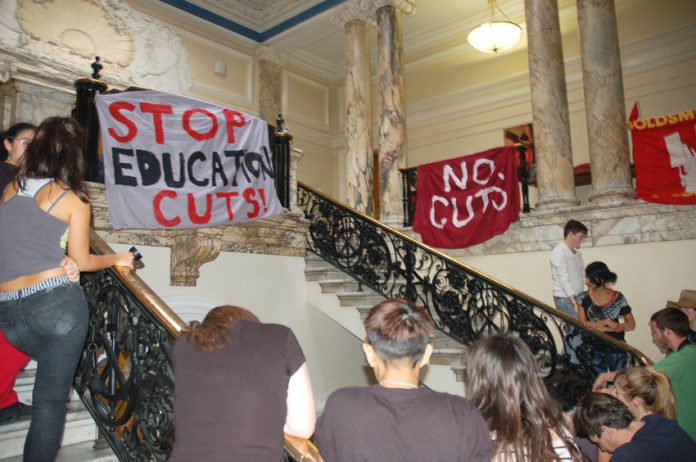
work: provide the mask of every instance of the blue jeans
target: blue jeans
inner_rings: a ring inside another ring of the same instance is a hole
[[[628,361],[627,353],[620,351],[595,351],[592,360],[592,365],[594,369],[598,374],[609,371],[616,371],[624,369],[627,365]]]
[[[89,319],[87,302],[80,286],[76,284],[66,284],[46,289],[18,300],[0,302],[0,328],[13,346],[38,360],[33,395],[32,419],[25,443],[23,461],[28,462],[53,462],[57,455],[65,424],[66,406],[77,366],[85,343]]]
[[[581,337],[574,327],[570,327],[564,341],[564,353],[569,355],[571,364],[579,364],[575,351],[575,350],[582,342]],[[554,297],[554,303],[557,308],[575,319],[578,319],[578,315],[574,308],[573,304],[569,298],[564,298]]]

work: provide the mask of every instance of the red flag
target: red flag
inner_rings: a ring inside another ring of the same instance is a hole
[[[629,117],[629,121],[633,121],[637,120],[640,116],[639,104],[638,101],[635,102]]]
[[[453,159],[417,166],[417,203],[414,221],[414,230],[420,234],[424,243],[441,248],[462,248],[478,244],[504,232],[511,223],[519,219],[519,193],[517,173],[514,161],[515,148],[508,146]]]
[[[648,119],[629,120],[633,146],[633,157],[636,173],[636,197],[646,201],[665,204],[696,204],[696,111],[692,110]]]

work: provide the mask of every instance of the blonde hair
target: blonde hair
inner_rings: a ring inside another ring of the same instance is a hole
[[[671,382],[668,376],[662,372],[654,372],[648,369],[641,367],[629,367],[617,373],[616,377],[614,381],[614,385],[623,396],[629,400],[636,398],[642,399],[646,408],[652,412],[670,419],[674,420],[676,416],[675,401],[674,395],[671,388]]]

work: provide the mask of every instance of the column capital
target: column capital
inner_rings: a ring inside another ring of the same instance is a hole
[[[255,49],[255,55],[259,61],[264,60],[280,66],[283,66],[285,63],[285,58],[276,50],[270,47],[261,45]]]
[[[379,9],[386,6],[391,6],[395,8],[400,10],[404,14],[410,16],[416,13],[416,0],[375,0],[370,2],[372,10],[375,12]]]
[[[335,15],[330,20],[331,23],[344,30],[346,24],[354,20],[362,21],[376,27],[376,11],[381,8],[387,6],[391,6],[402,11],[405,15],[410,15],[414,14],[416,9],[415,0],[349,0],[345,5],[341,7]]]
[[[331,24],[343,30],[346,26],[349,23],[356,20],[370,24],[372,26],[376,26],[373,8],[369,0],[348,0],[330,19]]]

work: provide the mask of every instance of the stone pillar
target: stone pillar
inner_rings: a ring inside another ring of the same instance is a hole
[[[533,120],[535,154],[537,167],[538,209],[555,209],[578,205],[575,190],[565,73],[558,13],[557,0],[525,0],[525,11],[527,26],[529,67]]]
[[[392,226],[399,226],[403,224],[403,205],[402,198],[403,190],[400,169],[406,167],[407,155],[406,112],[404,90],[403,43],[402,32],[402,12],[410,15],[415,12],[415,3],[405,0],[385,0],[377,3],[386,3],[376,10],[378,36],[377,53],[377,74],[379,106],[379,173],[378,177],[381,199],[380,220]]]
[[[584,94],[589,143],[592,180],[592,192],[590,199],[593,203],[602,204],[621,203],[634,196],[634,191],[631,178],[622,71],[614,0],[578,0],[577,4]]]
[[[346,67],[345,95],[346,117],[345,121],[346,139],[347,204],[360,211],[371,215],[373,211],[372,189],[373,185],[372,170],[372,158],[373,154],[372,131],[371,67],[369,17],[364,4],[356,1],[350,1],[330,20],[336,25],[345,29],[346,37],[345,45]]]
[[[282,111],[282,73],[284,61],[277,51],[265,46],[261,46],[256,49],[256,54],[259,66],[259,116],[270,124],[274,124],[277,117]]]

